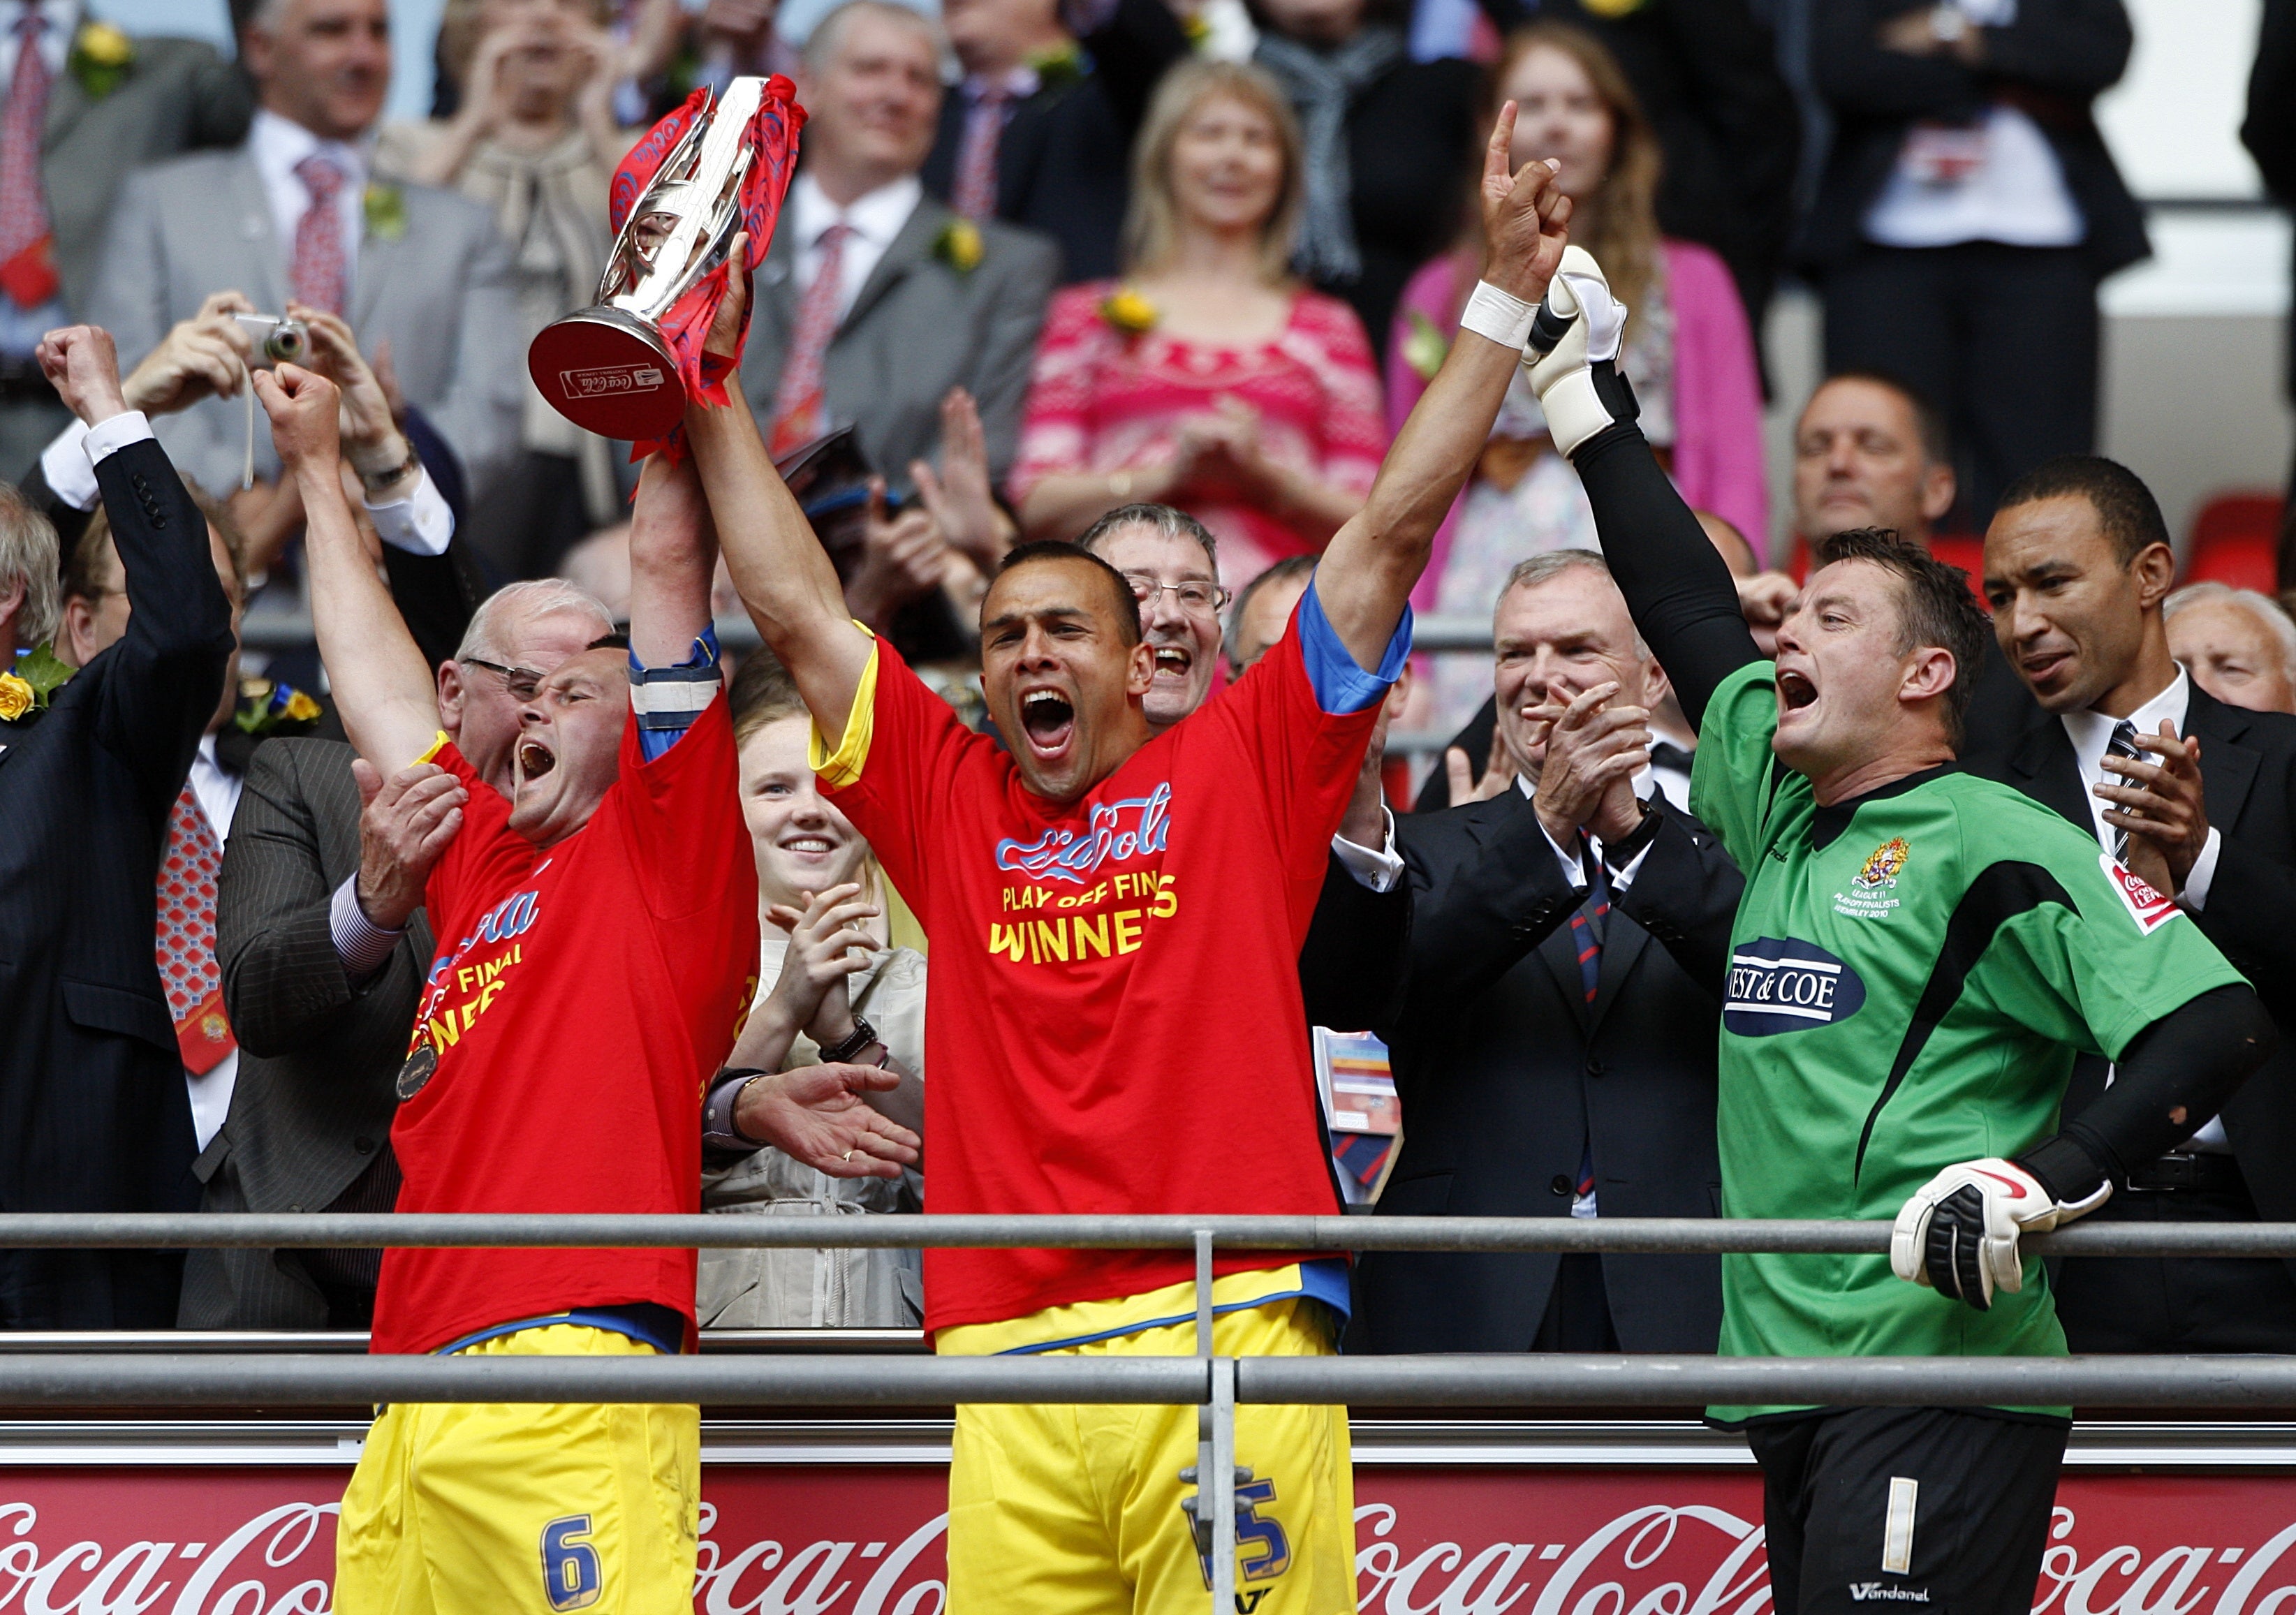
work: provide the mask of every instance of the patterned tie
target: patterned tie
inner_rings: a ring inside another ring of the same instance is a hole
[[[770,452],[778,457],[807,444],[828,429],[824,376],[826,351],[836,332],[841,288],[843,244],[853,232],[850,226],[838,222],[824,232],[818,241],[820,264],[799,306],[792,340],[775,395]]]
[[[29,5],[14,27],[18,38],[16,62],[4,118],[0,116],[0,287],[20,308],[34,309],[55,297],[60,283],[52,252],[53,238],[41,173],[41,145],[51,78],[38,45],[47,23],[36,6]]]
[[[1602,949],[1610,908],[1606,877],[1601,859],[1582,831],[1580,848],[1582,865],[1588,873],[1589,883],[1586,899],[1570,918],[1571,936],[1578,960],[1585,1001],[1591,1008],[1598,994]],[[1573,1215],[1592,1215],[1591,1201],[1595,1187],[1590,1130],[1584,1143],[1575,1186]]]
[[[2135,742],[2136,731],[2132,721],[2122,719],[2116,723],[2107,743],[2106,755],[2141,760],[2144,755]],[[2109,825],[2112,834],[2112,850],[2115,860],[2126,868],[2130,834],[2126,829]],[[2133,783],[2124,776],[2106,771],[2103,783],[2126,784]],[[2111,804],[2116,809],[2120,804]]]
[[[340,315],[344,309],[348,263],[340,213],[336,201],[346,178],[328,158],[316,152],[297,163],[295,170],[311,200],[297,225],[290,273],[291,293],[297,300]]]
[[[958,163],[952,205],[961,216],[978,221],[995,217],[998,189],[997,160],[999,143],[1011,94],[1006,86],[998,83],[984,86],[969,107]]]
[[[237,1046],[223,1004],[216,951],[216,908],[222,847],[188,780],[171,809],[157,886],[156,959],[186,1070],[196,1077],[209,1071]]]

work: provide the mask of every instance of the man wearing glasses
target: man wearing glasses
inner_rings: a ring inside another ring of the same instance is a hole
[[[1139,603],[1144,640],[1154,655],[1153,680],[1142,706],[1152,734],[1160,734],[1201,708],[1210,696],[1223,647],[1222,614],[1234,596],[1218,582],[1216,538],[1197,519],[1170,505],[1135,503],[1108,512],[1076,541],[1123,574]],[[1302,953],[1300,978],[1308,1023],[1359,1030],[1368,1009],[1354,988],[1364,980],[1386,980],[1403,965],[1398,939],[1407,929],[1410,909],[1381,788],[1385,717],[1374,730],[1349,812],[1332,842],[1313,925]],[[1247,600],[1281,574],[1283,606],[1268,641],[1279,638],[1313,571],[1313,557],[1303,556],[1277,565],[1245,588]],[[1409,679],[1407,670],[1390,693],[1389,715],[1398,709]]]
[[[433,942],[419,908],[430,858],[423,854],[467,796],[452,777],[434,769],[355,780],[352,749],[340,742],[301,738],[268,742],[250,772],[218,881],[217,948],[226,1005],[244,1054],[226,1124],[195,1165],[208,1211],[389,1210],[400,1178],[386,1142],[397,1103],[393,1089]],[[520,709],[550,673],[615,628],[604,605],[559,579],[514,583],[483,602],[436,677],[440,721],[488,785],[508,798]],[[187,1258],[181,1324],[199,1328],[365,1328],[372,1315],[380,1251],[195,1250]]]

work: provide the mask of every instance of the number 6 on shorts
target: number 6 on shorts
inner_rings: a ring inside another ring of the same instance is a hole
[[[552,1610],[561,1611],[578,1611],[597,1602],[603,1590],[598,1554],[588,1540],[593,1518],[587,1513],[563,1517],[548,1522],[541,1533],[540,1546],[545,1591]]]

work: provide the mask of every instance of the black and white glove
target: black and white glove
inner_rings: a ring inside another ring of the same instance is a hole
[[[1936,1289],[1944,1297],[1961,1299],[1980,1311],[1988,1309],[1996,1288],[2013,1294],[2021,1289],[2023,1279],[2018,1241],[2021,1233],[2046,1233],[2101,1206],[2112,1192],[2109,1179],[2080,1202],[2062,1203],[2033,1175],[2012,1161],[1990,1157],[1949,1167],[1910,1197],[1894,1222],[1890,1264],[1898,1278]]]
[[[1524,362],[1556,447],[1568,455],[1615,422],[1634,420],[1639,413],[1630,388],[1615,368],[1628,310],[1613,297],[1599,264],[1584,248],[1567,246],[1549,290],[1533,322]]]

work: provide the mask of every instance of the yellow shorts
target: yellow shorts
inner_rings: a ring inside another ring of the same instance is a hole
[[[542,1615],[587,1609],[603,1615],[693,1615],[698,1529],[699,1409],[692,1406],[416,1404],[390,1406],[373,1424],[343,1500],[338,1534],[335,1609],[347,1615]],[[459,1355],[651,1356],[654,1349],[611,1331],[552,1324],[481,1341]]]
[[[957,1407],[947,1533],[948,1615],[1198,1615],[1208,1606],[1209,1574],[1181,1504],[1197,1491],[1179,1476],[1199,1458],[1194,1406],[981,1405]],[[1353,1615],[1357,1609],[1352,1479],[1345,1408],[1249,1406],[1237,1408],[1236,1463],[1252,1477],[1238,1484],[1238,1611],[1242,1615]],[[1287,1298],[1217,1317],[1214,1347],[1221,1356],[1323,1356],[1332,1351],[1332,1314],[1314,1299]],[[1063,1349],[1057,1355],[1193,1355],[1193,1320]],[[937,1349],[963,1356],[966,1329],[941,1331]]]

